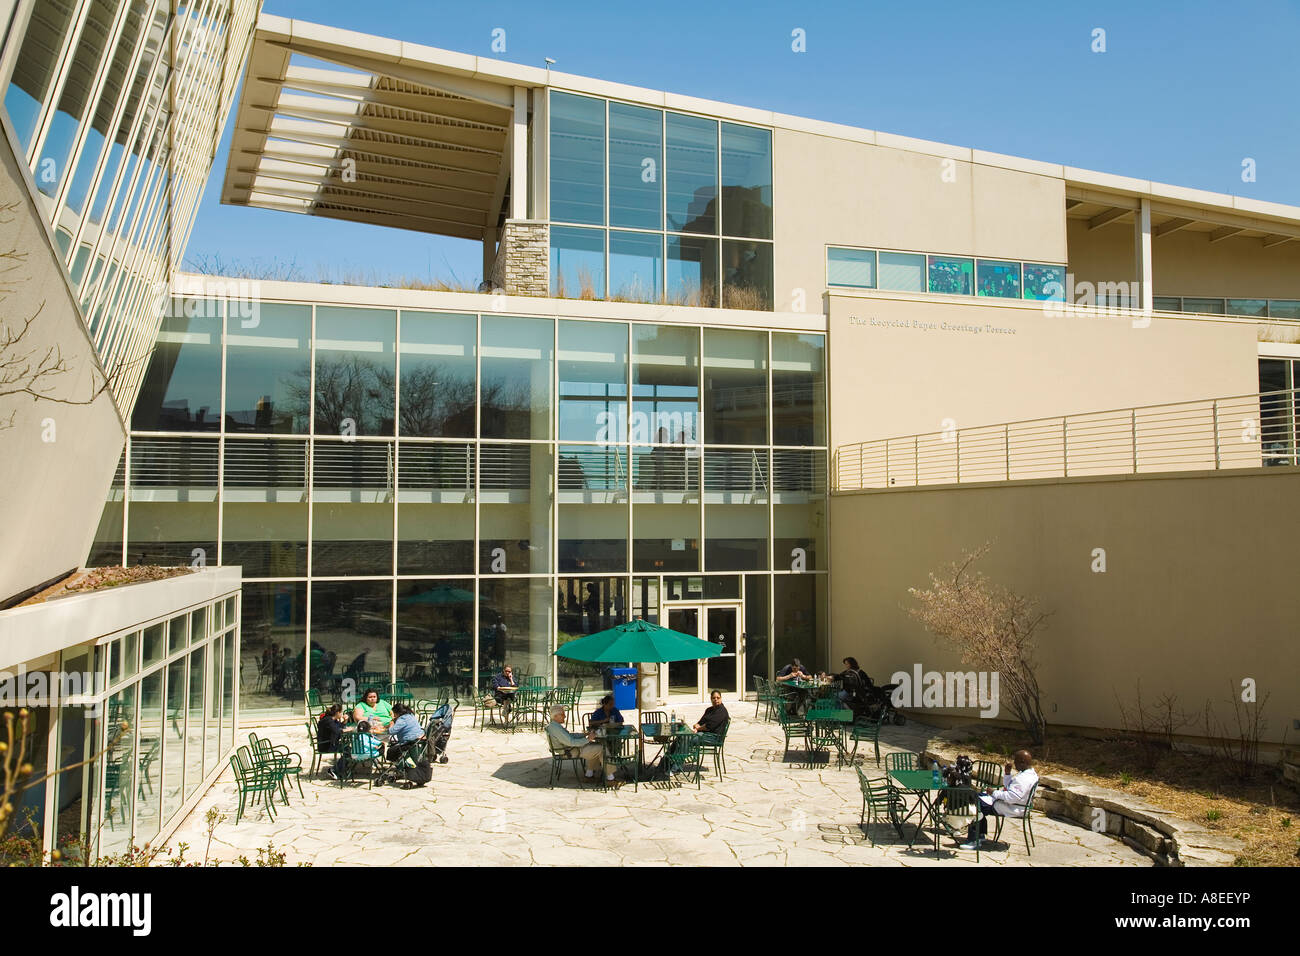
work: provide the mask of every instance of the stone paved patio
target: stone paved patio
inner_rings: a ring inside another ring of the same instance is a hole
[[[911,851],[886,824],[875,826],[875,848],[858,824],[861,800],[856,773],[849,766],[808,767],[800,750],[783,760],[780,728],[754,719],[753,703],[726,701],[733,720],[727,744],[727,778],[706,777],[699,791],[691,781],[683,786],[643,785],[635,793],[630,782],[614,792],[577,784],[569,768],[554,790],[548,789],[550,755],[539,732],[470,729],[468,716],[459,720],[448,749],[449,764],[435,766],[433,782],[425,789],[367,788],[363,782],[341,786],[327,777],[304,779],[305,801],[292,789],[290,808],[278,808],[273,823],[259,806],[234,825],[237,796],[228,770],[174,833],[169,843],[189,842],[191,858],[203,855],[206,810],[214,806],[230,816],[216,831],[211,856],[228,860],[271,842],[288,853],[288,864],[443,865],[754,865],[975,866],[974,852],[960,851],[945,837],[938,853],[919,838]],[[981,852],[980,865],[1150,866],[1148,860],[1119,841],[1084,828],[1036,815],[1034,853],[1027,857],[1018,825],[1004,829],[1003,842]],[[884,731],[881,750],[920,750],[934,729],[910,724]],[[258,732],[310,758],[303,728],[259,728]],[[866,768],[876,770],[873,753]]]

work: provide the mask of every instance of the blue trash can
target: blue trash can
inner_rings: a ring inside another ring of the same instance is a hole
[[[610,668],[610,674],[615,706],[620,711],[636,710],[636,692],[637,670],[633,668]]]

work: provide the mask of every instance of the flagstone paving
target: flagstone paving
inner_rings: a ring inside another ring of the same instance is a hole
[[[228,769],[172,835],[169,844],[189,843],[189,858],[201,858],[207,840],[205,814],[213,806],[229,817],[215,829],[210,857],[229,861],[272,843],[288,855],[288,865],[513,865],[976,866],[973,852],[959,850],[944,837],[936,854],[931,833],[917,839],[913,849],[889,825],[874,826],[875,847],[859,823],[861,797],[856,773],[850,766],[808,766],[803,751],[782,752],[783,738],[777,725],[754,720],[753,703],[726,701],[733,718],[726,748],[727,777],[705,776],[701,785],[626,784],[614,791],[578,784],[569,768],[553,790],[548,788],[550,756],[540,731],[475,730],[459,717],[448,748],[449,763],[434,767],[434,779],[425,789],[368,788],[363,781],[342,785],[324,776],[303,779],[304,800],[291,785],[291,806],[277,806],[274,822],[257,806],[235,825],[236,791]],[[1005,828],[1002,842],[981,851],[979,865],[1150,866],[1150,860],[1120,842],[1082,827],[1035,814],[1033,856],[1027,855],[1018,823]],[[935,728],[912,724],[883,730],[881,752],[922,750]],[[256,730],[311,760],[302,724]],[[864,769],[879,774],[871,748]]]

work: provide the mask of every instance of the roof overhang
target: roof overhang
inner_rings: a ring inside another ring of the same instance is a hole
[[[349,220],[481,241],[497,225],[508,197],[515,102],[514,84],[481,78],[404,53],[403,44],[263,14],[254,35],[236,117],[222,195],[222,202]]]
[[[1254,238],[1265,247],[1300,240],[1300,208],[1242,197],[1069,168],[1065,168],[1067,219],[1086,223],[1089,232],[1116,223],[1132,226],[1144,200],[1150,202],[1152,238],[1156,240],[1181,231],[1208,233],[1210,243],[1230,238]]]

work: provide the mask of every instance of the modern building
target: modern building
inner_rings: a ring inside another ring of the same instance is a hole
[[[303,690],[351,677],[470,688],[504,662],[598,688],[602,676],[551,656],[564,640],[640,615],[723,643],[722,657],[649,672],[657,697],[696,701],[710,686],[739,692],[795,655],[824,668],[853,653],[873,672],[956,664],[904,612],[908,590],[966,549],[995,539],[990,573],[1056,611],[1041,652],[1053,723],[1113,727],[1116,672],[1167,685],[1191,705],[1252,674],[1273,697],[1273,740],[1300,705],[1295,688],[1268,682],[1296,670],[1294,579],[1296,366],[1300,361],[1300,209],[966,149],[533,68],[282,18],[221,8],[224,39],[195,79],[219,104],[242,76],[222,201],[481,241],[483,291],[434,291],[186,274],[179,265],[193,204],[221,129],[221,107],[177,127],[198,142],[192,161],[173,148],[159,178],[176,192],[167,240],[140,254],[141,295],[95,293],[122,272],[110,241],[66,211],[71,197],[96,194],[120,137],[100,141],[101,165],[45,191],[38,180],[56,91],[11,50],[59,48],[55,77],[80,39],[69,25],[159,4],[77,3],[62,26],[20,4],[5,52],[9,141],[49,250],[69,288],[67,338],[93,342],[102,376],[128,362],[111,395],[121,428],[96,446],[95,518],[78,523],[50,573],[4,566],[5,593],[17,594],[76,564],[193,563],[242,569],[235,708],[246,719],[301,719]],[[48,514],[64,465],[5,514]],[[142,295],[155,275],[167,276],[167,295]]]

